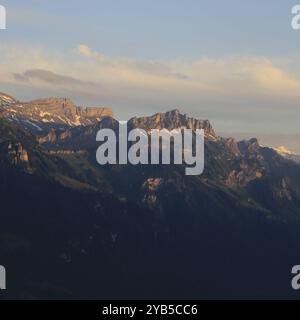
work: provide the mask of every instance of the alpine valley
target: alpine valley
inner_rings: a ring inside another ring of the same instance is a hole
[[[291,268],[299,262],[300,242],[300,165],[291,157],[284,156],[272,148],[262,147],[256,139],[240,141],[218,136],[209,121],[191,118],[177,110],[129,120],[128,128],[153,129],[205,129],[205,172],[200,176],[186,176],[184,166],[98,165],[95,156],[97,147],[96,134],[102,128],[118,129],[118,123],[111,109],[97,107],[91,108],[77,107],[70,99],[52,98],[22,103],[6,94],[0,94],[0,262],[7,270],[7,291],[1,297],[21,299],[78,299],[82,298],[107,299],[150,299],[264,298],[297,298],[297,293],[291,289]]]

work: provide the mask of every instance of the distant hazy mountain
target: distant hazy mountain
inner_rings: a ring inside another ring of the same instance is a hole
[[[235,131],[229,132],[218,132],[221,136],[228,137],[228,136],[233,137],[238,140],[247,140],[254,136],[259,140],[260,144],[267,146],[273,147],[284,146],[288,150],[295,154],[300,155],[300,134],[296,134],[285,132],[280,132],[276,133],[272,132],[268,133],[267,132],[261,133],[249,133],[233,132]]]
[[[298,155],[292,152],[285,147],[283,146],[282,146],[273,149],[276,151],[281,155],[287,159],[294,161],[298,163],[300,163],[300,155]]]
[[[151,129],[202,128],[205,132],[205,173],[200,176],[185,176],[184,166],[135,166],[129,165],[99,166],[96,162],[96,133],[101,128],[118,129],[118,123],[107,109],[99,120],[83,109],[73,109],[66,100],[51,99],[21,105],[6,95],[2,95],[0,126],[0,263],[6,266],[12,276],[7,296],[17,298],[144,298],[276,298],[295,297],[290,287],[290,269],[299,262],[300,239],[300,166],[282,156],[275,150],[261,146],[256,138],[241,141],[217,136],[209,121],[190,118],[177,110],[129,120],[129,127]],[[80,117],[82,125],[78,127],[66,110],[70,107]],[[48,124],[41,130],[32,130],[27,120],[37,125]],[[57,125],[58,117],[65,117],[61,124]]]

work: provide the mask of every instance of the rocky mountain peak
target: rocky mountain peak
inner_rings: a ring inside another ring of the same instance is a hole
[[[180,116],[181,112],[177,109],[174,109],[166,112],[166,116],[176,117]]]
[[[204,129],[207,140],[217,140],[218,138],[213,129],[211,123],[207,120],[200,120],[193,118],[189,117],[185,114],[181,114],[179,110],[175,109],[164,113],[158,113],[151,116],[141,117],[139,118],[135,117],[129,120],[129,126],[133,128],[138,128],[146,130],[147,132],[153,129],[157,129],[161,130],[164,129],[171,130],[184,128],[196,130],[197,129]]]

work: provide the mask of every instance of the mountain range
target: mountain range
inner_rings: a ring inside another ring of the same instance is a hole
[[[290,269],[299,262],[300,236],[300,165],[271,148],[261,146],[256,138],[240,141],[218,136],[209,121],[191,118],[177,110],[128,120],[129,128],[152,129],[205,129],[205,170],[202,176],[185,176],[184,167],[176,165],[162,166],[125,165],[99,166],[96,161],[96,133],[102,128],[118,129],[118,123],[111,109],[78,107],[68,99],[52,98],[22,103],[6,94],[0,94],[0,193],[1,197],[0,226],[0,262],[13,276],[6,294],[6,298],[156,298],[276,298],[297,297],[290,285]]]
[[[85,108],[76,106],[70,99],[64,98],[53,98],[36,100],[26,103],[20,103],[10,96],[2,93],[0,93],[0,115],[14,122],[19,123],[30,130],[38,133],[44,132],[52,128],[64,129],[70,127],[93,124],[100,121],[104,117],[108,116],[113,117],[113,113],[111,109],[106,108],[94,107]]]

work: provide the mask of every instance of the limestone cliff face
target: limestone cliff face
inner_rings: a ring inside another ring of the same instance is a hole
[[[217,140],[218,138],[213,129],[211,123],[207,120],[201,120],[189,117],[185,114],[181,114],[179,110],[174,110],[164,113],[159,113],[152,116],[147,117],[133,118],[128,122],[129,127],[143,129],[149,131],[152,129],[157,129],[161,130],[164,129],[170,130],[184,128],[196,130],[197,129],[203,129],[205,133],[206,139],[211,140]]]
[[[17,123],[21,124],[34,133],[42,133],[47,132],[52,129],[63,129],[83,125],[91,125],[97,123],[106,117],[113,117],[114,115],[113,111],[109,108],[95,107],[80,107],[75,105],[70,99],[64,98],[52,98],[36,100],[26,103],[21,103],[7,95],[0,93],[0,116],[1,116]]]
[[[95,107],[87,107],[85,108],[81,107],[77,107],[76,110],[77,114],[84,117],[91,118],[97,118],[110,117],[114,117],[114,114],[112,110],[107,108]]]
[[[72,126],[81,125],[86,125],[95,123],[100,121],[104,117],[113,117],[114,115],[113,111],[109,108],[95,107],[80,107],[75,105],[70,99],[64,98],[47,98],[49,99],[35,100],[23,105],[32,110],[38,110],[41,114],[45,116],[49,116],[54,115],[58,117],[64,117],[68,124]]]

